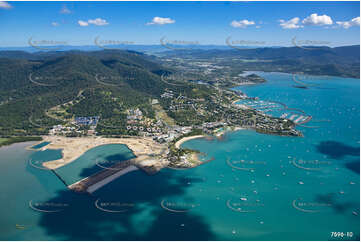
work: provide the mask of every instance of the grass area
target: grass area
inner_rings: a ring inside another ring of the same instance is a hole
[[[1,144],[6,142],[8,139],[9,138],[0,138],[0,147],[1,145]]]
[[[31,141],[41,141],[42,139],[42,137],[34,136],[20,136],[18,137],[0,138],[0,147],[3,146],[10,145],[16,143]]]
[[[174,120],[170,117],[167,114],[162,107],[158,104],[154,105],[153,106],[154,110],[155,108],[156,116],[158,117],[164,121],[167,125],[172,126],[176,124]]]

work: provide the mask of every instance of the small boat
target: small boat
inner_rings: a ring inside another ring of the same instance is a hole
[[[303,185],[304,183],[305,182],[299,181],[299,184]]]
[[[25,225],[22,225],[16,224],[16,228],[19,229],[25,229]]]
[[[358,216],[358,213],[356,211],[352,211],[352,214],[356,216]]]
[[[241,197],[240,200],[245,201],[247,201],[247,198],[243,197]]]

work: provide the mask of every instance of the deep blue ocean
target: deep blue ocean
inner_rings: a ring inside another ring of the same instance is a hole
[[[284,115],[312,116],[311,121],[297,127],[305,137],[285,137],[261,134],[251,130],[241,130],[227,133],[222,140],[195,139],[184,143],[183,147],[197,149],[206,154],[207,158],[214,157],[213,161],[189,170],[178,170],[164,169],[155,175],[150,176],[139,170],[126,174],[90,195],[76,194],[66,189],[65,185],[50,171],[39,169],[28,164],[30,159],[35,165],[47,160],[59,159],[60,150],[31,151],[24,149],[33,142],[22,143],[0,148],[0,240],[7,240],[360,240],[360,80],[334,77],[299,77],[304,86],[300,89],[300,83],[293,82],[293,75],[280,73],[257,73],[266,79],[267,83],[251,86],[242,86],[235,88],[270,105],[269,114],[277,116]],[[105,145],[88,151],[72,165],[59,171],[70,182],[83,177],[85,173],[79,170],[79,164],[86,162],[86,169],[91,168],[92,162],[109,157],[132,157],[131,152],[123,147]],[[285,103],[289,109],[282,110],[271,103]],[[336,238],[334,232],[340,232]]]

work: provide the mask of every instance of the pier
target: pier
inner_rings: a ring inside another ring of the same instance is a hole
[[[139,169],[133,163],[133,159],[130,160],[122,161],[112,166],[108,169],[105,169],[98,172],[77,182],[70,185],[67,187],[71,190],[82,193],[91,193],[114,180],[120,176],[132,171]]]

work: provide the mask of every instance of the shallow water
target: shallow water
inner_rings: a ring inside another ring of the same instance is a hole
[[[49,142],[42,142],[38,144],[31,147],[33,149],[39,149],[46,146],[47,145],[51,143]]]
[[[78,181],[104,169],[104,167],[109,167],[117,163],[122,161],[131,159],[135,157],[131,150],[125,145],[119,144],[108,144],[110,145],[98,146],[87,151],[80,157],[72,162],[55,170],[56,173],[63,178],[65,182],[69,185],[74,183]]]
[[[213,140],[197,139],[186,142],[181,146],[200,150],[216,160],[195,168],[183,171],[166,169],[151,177],[140,170],[125,175],[96,191],[92,196],[76,194],[67,190],[62,182],[50,171],[38,169],[28,163],[29,159],[41,162],[59,157],[61,151],[45,151],[37,152],[25,150],[29,142],[0,148],[0,168],[3,172],[0,178],[1,195],[0,239],[14,240],[229,240],[357,240],[360,234],[359,197],[360,182],[359,169],[359,131],[360,108],[359,80],[340,78],[313,79],[308,82],[319,84],[317,88],[311,87],[307,89],[295,88],[291,75],[276,73],[258,73],[267,79],[267,83],[254,86],[238,87],[250,96],[259,96],[261,100],[283,102],[290,108],[297,108],[312,116],[312,120],[299,129],[304,133],[304,137],[282,137],[257,133],[251,130],[242,130],[226,134],[223,140]],[[117,149],[107,150],[106,145],[81,156],[79,160],[95,162],[97,158],[118,155]],[[331,232],[353,232],[342,238],[332,238]],[[37,208],[54,212],[38,212],[29,207],[29,200]],[[67,171],[76,171],[69,179],[79,179],[78,167]],[[119,154],[124,154],[124,150],[119,149]],[[26,226],[21,229],[16,224]]]

